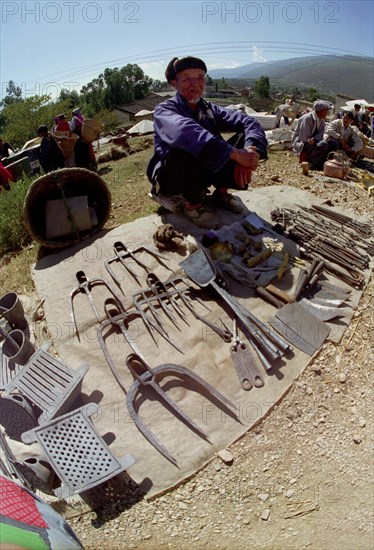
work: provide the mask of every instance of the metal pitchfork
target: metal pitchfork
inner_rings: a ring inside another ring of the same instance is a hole
[[[148,274],[146,280],[153,295],[159,305],[166,315],[176,327],[180,332],[181,330],[177,324],[177,320],[168,306],[169,303],[175,312],[186,322],[186,315],[180,307],[167,287],[157,276],[154,272]]]
[[[241,422],[235,411],[235,405],[229,401],[226,397],[196,374],[187,368],[173,364],[164,364],[152,369],[141,357],[136,354],[130,354],[126,361],[127,365],[135,379],[128,391],[126,399],[127,408],[136,426],[153,447],[157,449],[165,458],[178,467],[176,460],[167,448],[163,445],[139,416],[135,409],[134,403],[136,395],[140,389],[149,387],[154,391],[156,395],[173,413],[177,417],[181,420],[193,431],[208,442],[211,443],[208,436],[167,394],[160,386],[156,379],[160,375],[164,376],[166,375],[184,379],[190,384],[192,383],[198,386],[198,392],[205,396],[208,394],[209,399],[216,402],[229,415],[239,422]]]
[[[101,318],[97,308],[93,300],[91,292],[92,287],[96,285],[104,285],[109,291],[112,295],[119,308],[121,309],[121,302],[116,293],[114,288],[108,282],[103,279],[96,278],[94,279],[89,279],[83,271],[79,271],[75,274],[79,284],[77,288],[73,290],[70,294],[70,316],[75,328],[75,332],[80,342],[80,339],[74,311],[73,300],[75,296],[79,293],[84,293],[87,297],[91,307],[99,323],[101,323]]]
[[[104,309],[107,316],[107,320],[101,323],[97,330],[98,340],[106,360],[115,378],[122,390],[126,393],[126,389],[122,383],[108,349],[104,339],[103,332],[108,326],[117,331],[118,327],[125,339],[125,340],[131,348],[138,356],[142,357],[142,355],[135,339],[133,338],[129,328],[130,323],[132,319],[140,316],[139,312],[128,312],[123,309],[118,308],[117,303],[111,298],[105,299]]]
[[[162,262],[163,259],[168,260],[166,257],[151,249],[144,246],[141,246],[133,250],[129,250],[121,241],[116,241],[113,246],[115,254],[116,255],[112,258],[104,262],[105,267],[112,278],[121,290],[122,290],[120,282],[116,276],[110,264],[114,262],[119,262],[130,274],[136,281],[139,285],[139,277],[135,271],[130,267],[128,262],[125,262],[125,259],[130,258],[139,266],[148,273],[152,270],[144,263],[137,258],[136,254],[141,251],[144,251],[158,259],[159,263],[168,269],[170,268]]]
[[[215,332],[226,342],[231,342],[233,337],[233,333],[226,326],[220,318],[222,324],[225,328],[224,329],[215,323],[198,314],[195,309],[193,305],[193,300],[187,295],[187,291],[192,290],[187,284],[184,278],[178,277],[168,281],[177,292],[177,296],[179,296],[183,303],[196,319],[199,320]],[[197,297],[195,297],[196,302],[197,301],[207,309],[210,309]],[[183,290],[177,286],[178,281],[179,282],[187,286]]]

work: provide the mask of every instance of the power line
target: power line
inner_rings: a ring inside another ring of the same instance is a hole
[[[144,52],[140,54],[110,60],[96,64],[83,66],[74,68],[67,72],[63,71],[53,73],[26,83],[26,87],[34,82],[42,85],[51,82],[51,79],[55,79],[64,80],[77,77],[81,79],[87,77],[94,77],[101,73],[105,68],[113,68],[118,63],[131,63],[144,64],[149,63],[164,62],[172,56],[179,55],[186,55],[186,52],[203,56],[218,55],[230,53],[248,53],[248,49],[257,46],[264,52],[278,53],[282,52],[287,53],[292,53],[294,52],[315,55],[351,55],[359,57],[363,56],[350,50],[341,49],[311,44],[284,42],[262,41],[239,41],[235,42],[217,42],[188,45]]]

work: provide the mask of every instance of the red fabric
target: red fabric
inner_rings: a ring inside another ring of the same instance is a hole
[[[70,125],[68,121],[65,120],[58,123],[55,128],[55,131],[70,131]]]
[[[7,184],[9,181],[13,181],[13,177],[11,173],[5,168],[1,162],[0,163],[0,184],[2,184],[4,180]]]
[[[0,476],[0,514],[2,515],[29,525],[44,528],[48,527],[40,513],[37,507],[34,499],[28,492],[24,490],[18,485],[12,481]]]

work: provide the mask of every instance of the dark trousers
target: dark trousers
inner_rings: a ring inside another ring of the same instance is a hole
[[[79,138],[76,142],[74,150],[75,156],[75,166],[89,169],[91,161],[90,154],[90,145],[84,142]]]
[[[310,169],[322,170],[324,162],[325,162],[330,151],[336,150],[332,142],[323,141],[323,140],[315,144],[305,143],[303,149],[303,153],[306,153],[307,160],[310,165]]]
[[[199,159],[184,150],[176,149],[171,149],[160,170],[157,176],[157,181],[160,187],[160,193],[168,196],[181,195],[189,202],[194,205],[201,203],[206,191],[210,186],[214,186],[216,189],[223,188],[242,189],[235,183],[234,176],[235,162],[229,159],[222,168],[216,172],[212,172],[206,169]],[[232,145],[239,148],[244,148],[244,135],[240,134],[236,134],[227,141]]]

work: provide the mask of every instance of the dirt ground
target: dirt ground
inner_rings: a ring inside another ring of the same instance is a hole
[[[340,344],[326,343],[278,405],[240,440],[230,447],[231,458],[225,462],[218,456],[197,474],[174,490],[150,501],[130,482],[125,489],[123,497],[99,510],[70,520],[71,525],[87,549],[120,549],[129,548],[147,550],[165,548],[173,550],[207,549],[238,550],[258,549],[369,550],[374,548],[373,523],[373,369],[374,361],[373,338],[373,306],[374,286],[371,279]],[[358,215],[373,216],[373,198],[353,183],[326,179],[318,172],[303,177],[295,157],[291,152],[283,151],[270,154],[270,159],[257,170],[252,186],[291,185],[306,189],[336,205],[349,207]]]

